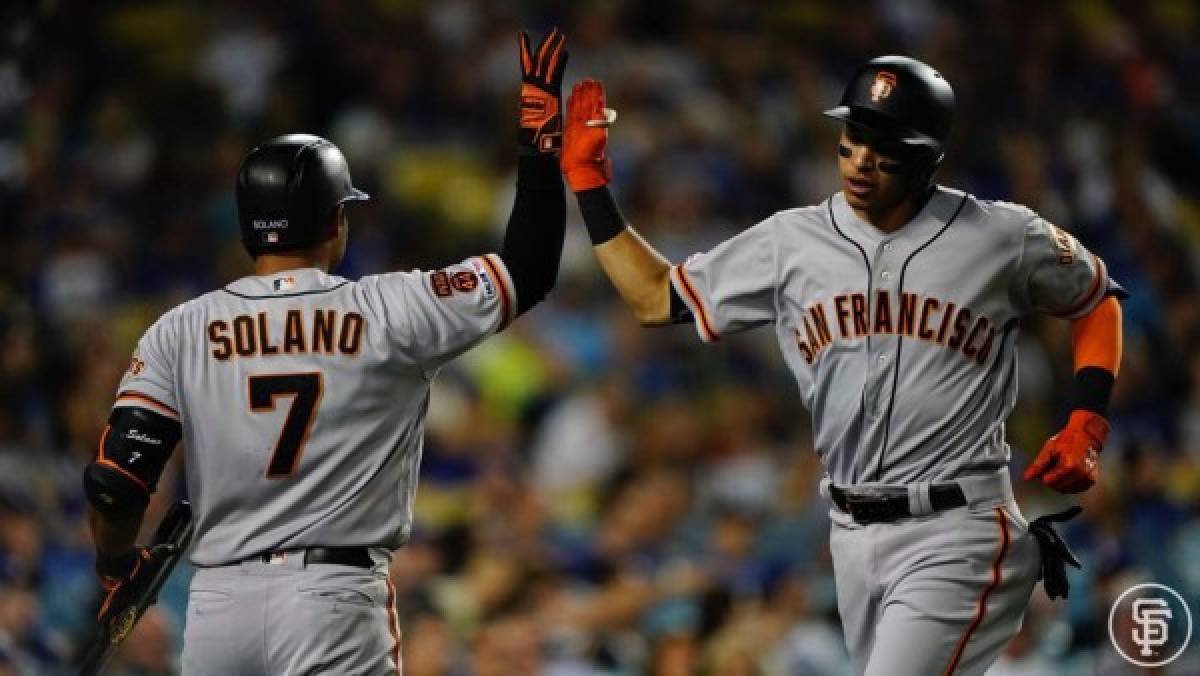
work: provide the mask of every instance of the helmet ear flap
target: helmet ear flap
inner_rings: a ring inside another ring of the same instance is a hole
[[[921,193],[932,184],[933,177],[944,158],[944,153],[938,149],[928,148],[912,158],[903,178],[907,193]]]

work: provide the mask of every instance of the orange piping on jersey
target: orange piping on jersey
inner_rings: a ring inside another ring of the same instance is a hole
[[[502,290],[507,291],[506,300],[507,315],[510,322],[515,316],[515,305],[516,291],[514,286],[510,283],[508,275],[506,273],[507,268],[502,265],[498,256],[491,254],[486,254],[484,257],[486,261],[491,263],[490,267],[494,272],[497,277],[497,282],[502,288]]]
[[[395,586],[389,575],[386,579],[386,583],[388,591],[388,597],[387,602],[389,617],[389,630],[394,640],[393,655],[396,666],[396,674],[399,676],[403,671],[402,667],[401,646],[401,636],[396,608],[397,595]]]
[[[498,330],[503,330],[510,322],[512,318],[512,304],[507,284],[497,265],[491,260],[490,255],[484,255],[480,257],[494,278],[500,294],[503,316],[501,324]]]
[[[677,273],[677,278],[696,311],[698,323],[709,342],[720,341],[720,336],[713,328],[708,310],[694,288],[684,266],[678,265],[673,268]]]
[[[1001,567],[1009,547],[1010,539],[1006,516],[1001,507],[994,508],[1001,531],[1001,541],[1000,548],[992,567],[992,580],[984,590],[978,602],[975,617],[959,641],[951,661],[944,672],[944,676],[952,674],[958,665],[972,634],[982,622],[986,614],[986,604],[990,593],[998,587],[1001,581]]]
[[[1096,266],[1096,272],[1091,286],[1086,294],[1073,306],[1066,310],[1055,315],[1061,317],[1071,317],[1078,313],[1090,304],[1095,301],[1098,293],[1102,292],[1106,285],[1108,276],[1105,264],[1099,257],[1093,256]]]
[[[1116,298],[1108,297],[1089,313],[1072,322],[1074,366],[1076,372],[1086,367],[1098,367],[1106,370],[1116,376],[1119,370],[1123,347],[1121,307]]]
[[[179,421],[179,415],[176,410],[149,396],[138,392],[130,391],[126,391],[119,394],[116,402],[135,403],[139,405],[151,404],[150,409],[160,409],[155,412],[158,412]]]

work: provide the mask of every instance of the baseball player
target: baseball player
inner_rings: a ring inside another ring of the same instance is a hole
[[[532,53],[527,35],[520,35],[522,81],[517,192],[502,249],[439,270],[375,275],[354,282],[331,274],[343,256],[348,236],[347,203],[368,198],[353,186],[345,159],[335,145],[317,136],[294,134],[273,139],[250,151],[237,176],[237,202],[243,242],[255,262],[255,273],[170,310],[149,328],[139,342],[94,460],[83,475],[97,551],[97,571],[109,589],[134,577],[144,552],[133,545],[145,507],[175,444],[184,440],[187,491],[195,513],[195,540],[189,559],[197,568],[189,595],[182,663],[185,674],[371,674],[400,673],[399,631],[387,569],[390,553],[408,538],[431,383],[441,365],[503,328],[541,300],[555,283],[564,232],[565,199],[556,157],[561,131],[559,93],[567,57],[564,35],[555,29]]]
[[[1026,524],[1012,496],[1004,425],[1016,399],[1016,342],[1021,318],[1036,312],[1071,320],[1075,347],[1075,407],[1063,430],[1049,440],[1025,476],[1065,493],[1083,491],[1098,479],[1097,455],[1110,429],[1104,417],[1120,356],[1120,288],[1108,279],[1104,263],[1066,233],[1020,205],[983,199],[932,183],[943,154],[955,106],[952,88],[932,67],[906,57],[889,56],[869,61],[852,77],[840,103],[826,114],[844,123],[837,149],[842,190],[817,205],[782,211],[680,265],[669,263],[625,223],[606,186],[612,173],[603,153],[613,112],[605,108],[603,85],[589,80],[577,86],[568,103],[561,167],[576,195],[601,266],[638,319],[647,326],[692,321],[702,341],[715,342],[730,333],[769,324],[799,387],[799,399],[812,415],[816,449],[826,469],[821,491],[831,499],[831,548],[846,643],[858,673],[877,675],[982,674],[1018,630],[1041,567],[1045,567],[1048,594],[1062,594],[1062,563],[1074,561],[1045,522]]]

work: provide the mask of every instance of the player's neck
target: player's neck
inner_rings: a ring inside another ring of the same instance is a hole
[[[260,255],[255,261],[255,274],[260,276],[304,268],[316,268],[325,272],[329,272],[328,253],[321,249]]]
[[[853,208],[854,212],[860,219],[887,234],[894,233],[908,223],[926,203],[933,193],[933,188],[921,192],[899,203],[884,209],[877,210]]]

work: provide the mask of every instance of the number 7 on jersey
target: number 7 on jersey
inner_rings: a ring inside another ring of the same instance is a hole
[[[291,477],[297,468],[313,423],[314,413],[320,401],[324,389],[321,372],[308,373],[253,375],[248,377],[248,386],[251,411],[257,413],[274,411],[276,407],[276,398],[282,396],[292,396],[292,402],[268,465],[266,475],[267,479],[282,479]]]

